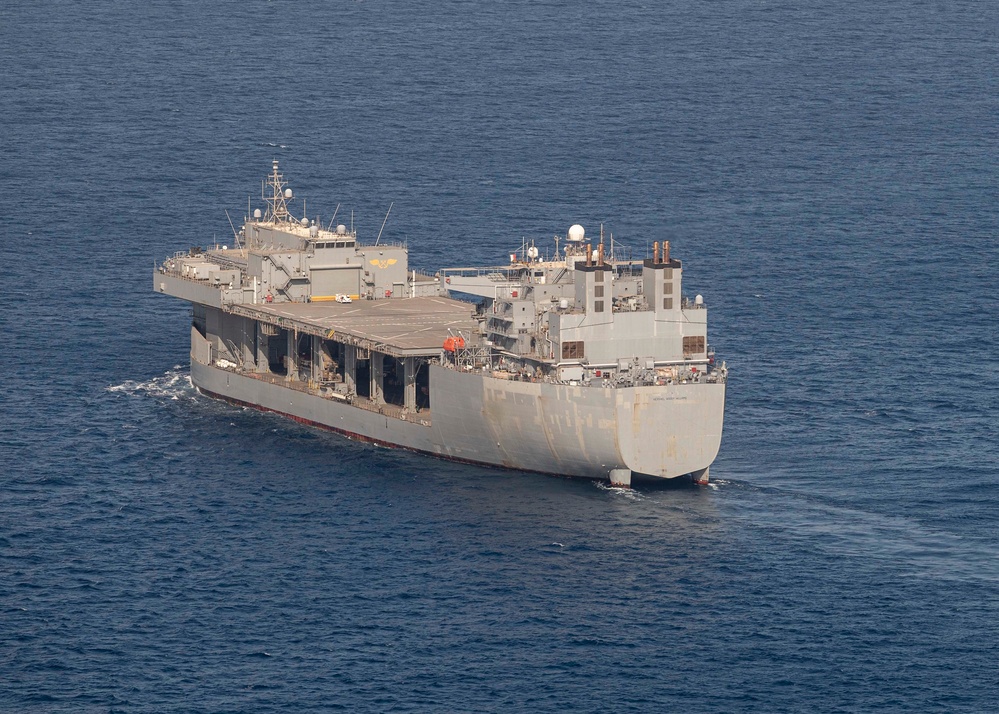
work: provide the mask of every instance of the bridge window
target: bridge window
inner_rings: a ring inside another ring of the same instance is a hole
[[[683,349],[684,357],[699,356],[705,353],[705,336],[685,336],[683,339]]]
[[[562,343],[562,359],[568,360],[573,359],[584,359],[584,341],[567,341]]]

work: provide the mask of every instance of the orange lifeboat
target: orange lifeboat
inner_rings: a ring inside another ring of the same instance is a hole
[[[459,336],[450,336],[445,339],[443,346],[443,349],[448,352],[454,352],[458,349],[463,349],[465,346],[465,341],[463,337]]]

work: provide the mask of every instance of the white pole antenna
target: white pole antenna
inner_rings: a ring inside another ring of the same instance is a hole
[[[387,212],[384,220],[374,245],[376,246],[378,245],[383,231],[388,219],[393,206],[394,206],[394,202],[392,202]]]
[[[241,248],[239,240],[238,234],[230,217],[226,209],[225,212],[234,236],[234,244],[237,249]]]
[[[327,226],[327,230],[331,230],[337,214],[339,210],[341,204],[339,202],[330,221],[328,228]]]

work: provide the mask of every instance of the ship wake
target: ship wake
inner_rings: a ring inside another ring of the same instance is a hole
[[[820,496],[771,487],[760,487],[741,481],[731,483],[731,488],[723,489],[727,505],[732,508],[731,516],[745,519],[756,527],[775,533],[804,547],[814,547],[835,555],[861,559],[901,569],[904,575],[950,580],[999,583],[999,553],[994,544],[961,536],[903,516],[875,512],[833,502]]]
[[[194,398],[197,392],[191,380],[189,371],[181,365],[177,365],[163,374],[146,381],[128,380],[120,384],[107,387],[106,391],[110,393],[120,393],[129,396],[152,396],[158,398],[166,398],[172,400],[178,400],[182,398]]]

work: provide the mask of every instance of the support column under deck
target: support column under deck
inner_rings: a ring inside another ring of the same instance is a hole
[[[416,411],[416,358],[407,356],[404,360],[404,408],[409,411]]]
[[[370,351],[370,397],[371,401],[377,404],[384,404],[383,380],[384,378],[384,354],[373,351]]]
[[[287,372],[286,379],[289,381],[296,381],[298,377],[298,360],[297,347],[298,339],[297,330],[287,330],[287,353],[286,360]]]
[[[322,345],[322,338],[313,334],[311,337],[311,353],[312,357],[311,366],[311,378],[313,382],[319,382],[322,378],[324,359],[324,353]]]
[[[343,344],[344,356],[344,382],[348,392],[356,394],[357,350],[355,345]]]
[[[255,344],[256,336],[256,322],[247,318],[240,318],[242,326],[240,338],[240,363],[241,369],[246,370],[252,365],[255,365],[256,357],[256,348]]]
[[[270,371],[269,360],[269,337],[262,331],[261,323],[255,322],[256,338],[255,372],[259,373],[266,373]]]

